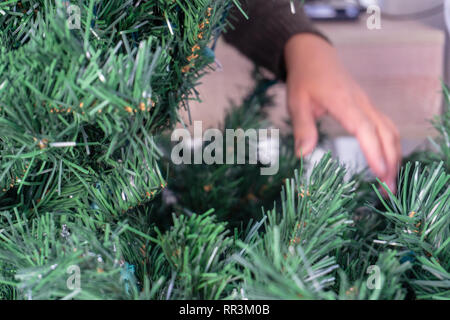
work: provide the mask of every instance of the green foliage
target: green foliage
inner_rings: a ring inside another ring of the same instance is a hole
[[[70,29],[68,13],[62,1],[36,0],[14,0],[0,3],[0,95],[0,210],[5,211],[0,226],[2,258],[0,265],[2,283],[0,290],[2,297],[48,299],[72,297],[65,283],[67,265],[78,265],[88,283],[75,298],[103,298],[156,297],[165,277],[148,272],[148,265],[163,275],[166,267],[158,249],[148,243],[148,234],[152,232],[152,222],[145,218],[153,208],[147,205],[167,184],[156,162],[160,154],[154,142],[154,135],[176,123],[179,106],[191,99],[194,86],[212,60],[208,44],[226,25],[225,14],[232,0],[164,1],[79,0],[71,2],[80,8],[80,28]],[[63,225],[71,230],[70,243],[66,244],[58,235]],[[105,264],[98,273],[94,255],[101,251],[110,255],[102,258]],[[115,229],[114,242],[99,239],[113,237],[102,233]],[[118,281],[125,268],[126,286]],[[127,270],[124,257],[135,264]],[[76,253],[67,255],[75,249],[87,257],[80,258]],[[126,223],[128,217],[132,223],[145,222],[132,227]],[[41,253],[41,241],[45,241],[45,253]]]
[[[234,249],[234,241],[228,234],[225,223],[216,223],[211,211],[202,215],[182,216],[175,218],[173,227],[164,235],[159,233],[158,242],[167,260],[170,264],[174,273],[171,280],[170,288],[167,294],[167,299],[216,299],[225,298],[231,284],[239,278],[232,275],[235,267],[229,258]]]
[[[384,215],[390,223],[384,232],[378,236],[380,241],[388,245],[400,247],[405,250],[402,254],[412,261],[414,268],[410,280],[418,298],[448,298],[450,291],[450,247],[450,188],[449,184],[450,176],[443,168],[444,162],[432,164],[424,168],[417,163],[412,171],[411,164],[407,164],[400,174],[399,188],[398,195],[394,195],[384,186],[389,195],[389,202],[383,201],[384,209],[377,211]]]
[[[25,217],[21,217],[17,212],[14,218],[7,211],[0,216],[8,221],[0,236],[2,243],[0,250],[0,263],[5,266],[10,265],[13,269],[14,279],[2,280],[3,284],[14,285],[17,295],[26,299],[58,299],[71,298],[72,296],[66,285],[70,276],[67,272],[72,265],[82,270],[83,289],[74,297],[83,299],[120,298],[126,298],[120,279],[120,269],[119,265],[120,251],[113,249],[118,247],[117,241],[121,230],[111,230],[109,225],[106,225],[101,237],[90,228],[80,223],[80,219],[62,224],[63,216],[57,216],[46,214],[37,219],[29,220]]]
[[[162,216],[168,210],[174,210],[178,214],[183,214],[188,210],[194,212],[205,212],[213,208],[218,219],[227,222],[231,228],[236,227],[243,228],[247,227],[249,222],[262,219],[263,215],[262,207],[268,208],[272,207],[275,201],[280,202],[280,191],[285,179],[290,177],[295,169],[300,165],[293,152],[293,142],[292,135],[281,136],[279,156],[279,169],[277,173],[269,177],[260,175],[262,164],[252,165],[226,164],[201,164],[191,165],[187,164],[175,165],[171,162],[171,147],[170,138],[167,134],[158,141],[163,153],[161,168],[169,167],[169,177],[170,185],[157,200],[161,202]],[[255,87],[240,105],[234,104],[225,117],[220,129],[225,137],[225,129],[244,130],[269,128],[270,124],[266,119],[266,110],[272,106],[272,98],[266,94],[267,88],[273,83],[263,78],[256,69],[254,75],[256,82]],[[257,143],[245,138],[245,148],[249,151],[251,145],[258,147]],[[207,148],[210,142],[204,142],[201,148]],[[223,140],[223,150],[226,150],[226,142]],[[171,201],[167,201],[168,196]],[[246,159],[246,163],[250,162]]]
[[[194,85],[212,59],[205,52],[208,41],[225,26],[224,13],[230,1],[190,1],[185,3],[161,1],[79,1],[81,29],[69,29],[67,15],[61,1],[10,1],[0,4],[3,13],[0,19],[0,38],[2,42],[0,68],[0,198],[3,208],[14,207],[27,211],[47,210],[46,203],[54,210],[71,210],[79,205],[79,198],[101,206],[100,210],[124,211],[124,203],[105,203],[112,193],[115,197],[123,192],[134,200],[125,205],[132,207],[160,189],[161,176],[155,162],[158,155],[151,136],[176,121],[178,106],[186,101]],[[97,183],[108,183],[111,190],[101,189],[100,196],[93,186]],[[131,178],[134,182],[133,190],[127,189]],[[37,204],[45,198],[44,204]]]
[[[449,299],[449,202],[448,175],[440,162],[426,166],[407,164],[400,174],[398,195],[389,194],[387,200],[374,188],[381,206],[376,206],[361,180],[344,180],[345,170],[327,154],[313,169],[309,176],[298,170],[294,172],[294,179],[286,179],[280,195],[267,199],[269,211],[255,204],[254,209],[238,207],[251,215],[236,216],[238,212],[222,196],[201,197],[205,183],[199,171],[208,172],[207,182],[216,181],[218,187],[229,193],[229,201],[248,193],[251,186],[226,177],[221,171],[248,175],[256,184],[268,184],[273,191],[279,188],[272,177],[264,177],[244,166],[202,166],[200,171],[194,166],[180,166],[176,175],[170,175],[161,195],[123,212],[114,207],[107,210],[100,198],[101,190],[113,195],[114,182],[96,183],[96,206],[87,207],[82,198],[72,213],[48,213],[29,217],[16,210],[2,212],[0,239],[0,292],[3,299],[237,299],[401,299],[414,297],[420,299]],[[268,102],[265,91],[256,91],[242,105],[251,109],[250,115],[244,108],[234,108],[227,117],[238,127],[244,122],[263,125],[263,107]],[[74,265],[80,267],[82,290],[78,292],[69,289],[67,268]],[[258,211],[262,213],[258,224],[247,219]],[[127,192],[122,204],[136,203]],[[294,155],[284,152],[288,163],[296,163]],[[198,211],[202,207],[216,208],[221,214],[209,210]],[[188,197],[189,186],[200,189]],[[172,222],[160,223],[173,212]],[[379,269],[379,277],[374,279],[374,266]],[[195,195],[203,199],[201,204],[195,202]],[[227,213],[234,214],[234,219],[227,220]],[[123,199],[121,194],[108,200]],[[122,158],[134,159],[131,154]],[[44,208],[52,208],[49,201]],[[171,165],[170,171],[178,170]],[[199,215],[191,212],[206,212]]]
[[[398,193],[397,195],[392,194],[389,190],[387,186],[383,185],[389,197],[389,204],[383,200],[384,210],[377,210],[382,214],[392,223],[392,228],[391,233],[397,235],[393,237],[389,235],[385,237],[380,235],[381,239],[388,242],[406,246],[411,250],[418,253],[428,253],[437,257],[447,252],[448,241],[450,234],[450,221],[448,213],[450,212],[450,198],[449,185],[450,176],[442,169],[443,163],[438,164],[434,164],[423,169],[417,164],[411,173],[411,165],[407,164],[400,174]]]
[[[450,264],[449,253],[441,260],[431,257],[420,256],[418,259],[419,268],[415,272],[415,280],[412,281],[412,286],[416,293],[418,299],[444,299],[448,300],[450,296],[450,277],[449,268]]]
[[[352,284],[349,283],[345,271],[339,270],[341,277],[339,295],[339,299],[346,300],[376,300],[380,299],[385,300],[400,300],[406,297],[407,291],[403,285],[406,276],[405,273],[409,270],[411,266],[409,262],[401,263],[398,258],[398,254],[396,251],[389,250],[381,252],[376,262],[372,266],[374,267],[366,269],[372,277],[367,278],[363,275]]]
[[[251,276],[246,280],[245,289],[249,298],[260,299],[276,298],[281,299],[291,299],[302,298],[307,299],[332,298],[333,294],[324,290],[334,283],[333,270],[338,268],[334,256],[334,251],[345,243],[342,235],[349,222],[349,215],[346,207],[351,200],[350,192],[354,183],[345,183],[343,179],[345,171],[327,155],[313,170],[309,180],[306,184],[296,172],[296,180],[288,180],[282,193],[282,203],[281,214],[275,208],[268,213],[264,232],[257,244],[248,249],[248,259],[239,259],[243,265],[251,271]],[[245,249],[246,243],[240,244]]]
[[[450,232],[448,110],[435,122],[441,136],[436,140],[437,152],[422,154],[423,163],[406,164],[400,174],[397,195],[391,193],[385,198],[358,175],[349,180],[345,179],[345,169],[328,155],[315,165],[309,177],[294,155],[292,135],[282,136],[278,175],[260,176],[260,165],[175,165],[168,160],[168,139],[162,129],[172,129],[180,105],[187,105],[196,84],[212,57],[206,46],[226,25],[226,11],[232,0],[162,1],[79,0],[81,30],[69,30],[64,9],[58,1],[40,0],[11,0],[0,4],[0,51],[0,299],[429,299],[450,299]],[[227,114],[222,129],[253,129],[270,127],[264,112],[271,102],[265,91],[271,82],[255,74],[257,82],[254,92]],[[80,273],[80,290],[76,289],[78,269]]]
[[[435,120],[435,126],[439,133],[438,145],[437,147],[438,151],[437,153],[438,157],[444,161],[447,172],[450,172],[450,93],[447,86],[444,85],[443,87],[446,104],[445,103],[444,108],[443,115]]]

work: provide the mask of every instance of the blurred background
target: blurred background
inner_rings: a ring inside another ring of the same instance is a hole
[[[427,147],[427,137],[435,135],[430,121],[436,115],[441,114],[443,103],[442,82],[450,83],[449,35],[445,20],[445,10],[450,10],[450,6],[445,7],[445,0],[340,0],[316,1],[306,1],[305,11],[323,33],[327,35],[337,49],[341,59],[350,72],[368,94],[376,106],[392,119],[399,129],[402,139],[403,151],[405,156],[417,149]],[[254,85],[251,75],[253,64],[221,39],[217,46],[216,55],[221,67],[204,77],[198,89],[202,103],[190,103],[190,120],[202,120],[204,127],[216,127],[222,121],[231,99],[238,104]],[[329,139],[325,148],[318,148],[311,158],[320,158],[328,148],[349,167],[358,171],[367,165],[356,139],[347,135],[340,125],[330,118],[323,118],[321,129]],[[288,117],[286,106],[284,85],[280,83],[269,90],[275,98],[276,105],[270,110],[270,117],[273,123],[283,131],[290,130],[285,121]],[[381,29],[368,30],[366,7],[375,4],[381,8]],[[183,116],[185,123],[189,125],[189,115],[184,111]]]

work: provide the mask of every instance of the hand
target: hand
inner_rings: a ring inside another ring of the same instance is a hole
[[[370,167],[374,173],[382,182],[386,182],[392,192],[396,192],[396,177],[401,156],[401,150],[399,134],[395,126],[388,117],[383,114],[374,107],[367,96],[339,62],[336,51],[330,44],[320,37],[313,34],[299,34],[290,38],[285,48],[285,59],[287,71],[287,85],[288,107],[292,120],[295,140],[296,152],[299,157],[307,155],[313,151],[318,141],[318,133],[315,120],[326,113],[337,119],[346,130],[357,138],[364,153]]]

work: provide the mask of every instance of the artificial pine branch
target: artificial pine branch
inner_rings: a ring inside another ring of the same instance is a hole
[[[371,192],[359,176],[344,180],[345,169],[327,155],[314,168],[308,178],[292,152],[292,137],[285,137],[287,142],[280,152],[280,172],[273,177],[259,176],[259,166],[206,165],[173,167],[159,148],[159,133],[175,123],[179,106],[186,105],[204,69],[213,59],[207,45],[227,24],[226,13],[233,0],[164,1],[76,0],[81,10],[81,30],[68,30],[63,6],[48,0],[11,0],[0,4],[0,97],[0,299],[7,299],[301,299],[450,299],[450,241],[448,109],[436,124],[440,135],[437,152],[423,158],[423,164],[405,165],[399,179],[399,193],[383,198],[376,187]],[[265,119],[264,109],[271,102],[266,93],[268,82],[258,78],[256,90],[225,118],[223,128],[264,128],[270,125]],[[80,268],[82,280],[80,291],[69,289],[67,270],[72,267]],[[367,270],[371,265],[380,268],[380,288],[372,288]]]

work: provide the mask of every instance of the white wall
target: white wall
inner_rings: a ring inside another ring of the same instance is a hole
[[[405,14],[414,13],[429,9],[441,4],[446,0],[376,0],[381,7],[383,11],[392,14]],[[426,24],[442,30],[447,30],[445,21],[444,11],[440,14],[435,15],[419,20]],[[445,62],[444,79],[446,83],[450,83],[450,39],[448,31],[447,32],[447,40],[445,56]]]
[[[382,8],[388,12],[393,14],[396,13],[406,14],[428,9],[440,4],[444,3],[444,0],[425,0],[427,1],[421,0],[377,0]]]

